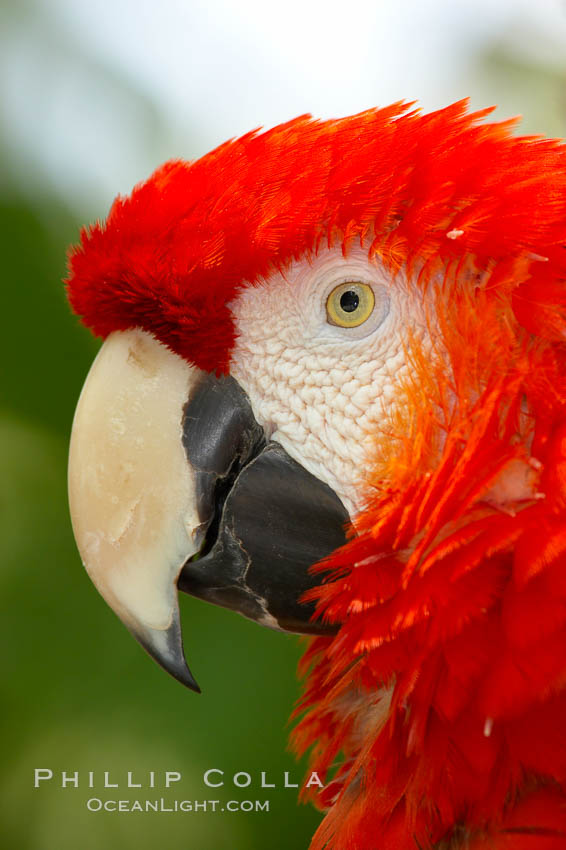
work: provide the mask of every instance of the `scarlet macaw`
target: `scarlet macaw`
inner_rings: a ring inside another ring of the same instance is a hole
[[[228,142],[196,162],[169,161],[126,198],[117,198],[105,223],[91,226],[71,255],[68,289],[71,306],[93,332],[106,339],[79,401],[71,444],[70,487],[73,525],[85,565],[103,596],[158,662],[189,687],[198,688],[184,661],[175,586],[274,628],[314,634],[303,662],[307,683],[294,740],[297,751],[311,750],[311,767],[325,777],[340,756],[339,767],[316,800],[328,812],[313,840],[312,850],[416,850],[556,850],[566,845],[566,149],[559,141],[513,136],[514,121],[491,123],[459,103],[425,116],[400,104],[339,120],[316,122],[308,116]]]

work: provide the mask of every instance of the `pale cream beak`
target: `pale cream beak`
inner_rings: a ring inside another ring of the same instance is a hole
[[[183,408],[202,374],[141,329],[114,332],[107,338],[92,366],[79,400],[73,424],[69,463],[69,493],[71,517],[76,541],[85,567],[97,589],[147,651],[171,674],[195,691],[199,689],[184,659],[176,586],[181,567],[199,549],[203,535],[196,506],[194,473],[186,458],[182,440]]]

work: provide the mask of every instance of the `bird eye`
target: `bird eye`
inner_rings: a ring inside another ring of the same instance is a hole
[[[346,328],[357,327],[365,322],[373,312],[375,302],[375,298],[372,288],[367,284],[361,282],[351,281],[341,284],[333,289],[329,295],[326,304],[327,320],[330,324]]]

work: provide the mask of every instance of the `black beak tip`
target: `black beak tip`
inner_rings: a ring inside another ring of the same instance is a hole
[[[202,693],[201,689],[186,663],[178,669],[171,667],[165,667],[166,671],[170,673],[173,677],[192,691],[198,694]]]
[[[165,671],[182,684],[194,692],[200,694],[201,690],[186,661],[182,644],[180,624],[177,616],[169,629],[159,632],[152,629],[144,633],[138,630],[134,632],[135,637],[146,651]]]

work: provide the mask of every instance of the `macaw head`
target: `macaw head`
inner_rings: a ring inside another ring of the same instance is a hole
[[[562,338],[563,314],[551,315],[540,280],[548,284],[547,262],[562,253],[557,222],[564,205],[563,185],[537,178],[537,166],[564,156],[554,143],[511,138],[508,124],[487,124],[460,104],[425,117],[398,105],[337,121],[317,122],[307,117],[227,143],[196,162],[168,162],[127,198],[117,198],[106,222],[87,229],[71,256],[68,289],[72,307],[105,342],[88,377],[75,415],[70,458],[70,491],[73,526],[84,563],[98,589],[146,649],[179,680],[197,687],[184,662],[176,589],[231,608],[263,624],[296,632],[331,633],[338,626],[315,616],[302,595],[321,580],[310,568],[344,545],[364,511],[397,493],[407,505],[418,486],[445,467],[440,462],[463,441],[476,439],[484,452],[480,433],[511,429],[515,441],[502,439],[494,457],[469,467],[467,505],[481,492],[485,504],[504,505],[535,498],[537,469],[528,460],[534,429],[529,401],[517,389],[525,383],[525,341],[529,332],[542,330],[545,340]],[[466,508],[455,501],[442,512],[441,527]],[[501,397],[508,396],[507,410],[499,410]]]
[[[195,162],[170,161],[113,206],[106,222],[87,229],[70,257],[69,296],[73,309],[104,343],[81,394],[73,429],[69,474],[72,521],[84,564],[101,593],[151,655],[181,682],[198,689],[184,659],[176,591],[180,590],[231,609],[270,627],[317,636],[305,662],[315,664],[304,705],[312,710],[296,732],[299,749],[315,744],[314,764],[324,773],[340,750],[347,755],[338,776],[343,802],[334,818],[365,818],[351,789],[362,789],[370,811],[397,812],[402,798],[413,820],[431,799],[437,824],[418,833],[442,837],[465,809],[480,821],[489,805],[504,805],[527,763],[539,774],[531,729],[549,727],[553,713],[533,724],[529,711],[564,685],[565,610],[566,402],[566,152],[557,141],[512,136],[513,122],[489,123],[461,103],[425,116],[400,105],[321,123],[306,117],[229,142]],[[465,780],[446,784],[446,764]],[[512,734],[516,757],[501,764]],[[389,809],[376,794],[392,787]],[[527,725],[504,726],[522,711]]]

